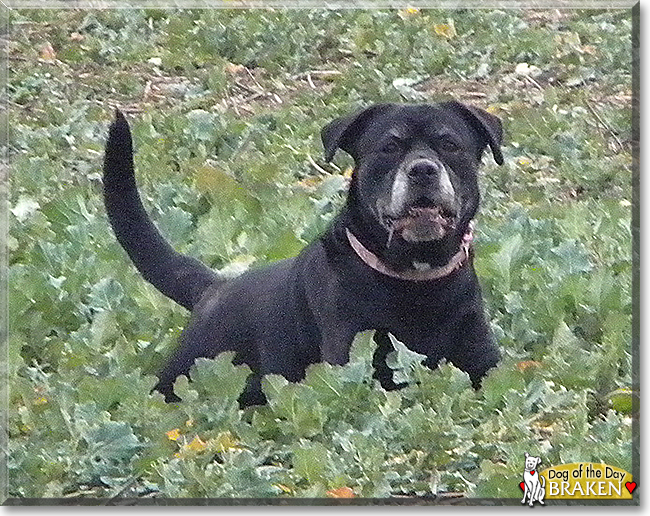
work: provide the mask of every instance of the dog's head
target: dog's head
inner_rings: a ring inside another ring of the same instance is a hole
[[[478,208],[479,196],[477,173],[483,151],[489,146],[497,163],[503,164],[501,149],[502,129],[500,119],[483,110],[451,101],[433,105],[407,105],[387,104],[375,105],[353,115],[335,120],[322,129],[322,137],[326,159],[330,161],[339,148],[350,154],[356,163],[349,197],[363,206],[364,214],[373,217],[371,223],[383,229],[387,247],[391,245],[443,245],[445,241],[462,237]]]
[[[529,455],[526,451],[525,456],[525,471],[534,471],[541,462],[541,458]]]

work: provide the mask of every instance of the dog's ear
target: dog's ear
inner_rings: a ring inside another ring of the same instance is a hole
[[[441,102],[441,106],[453,109],[460,113],[465,119],[469,121],[478,132],[482,135],[485,140],[485,145],[489,145],[495,161],[499,166],[505,162],[501,151],[501,147],[503,139],[503,130],[500,118],[482,109],[473,106],[469,106],[456,101]]]
[[[354,114],[336,119],[325,126],[321,131],[321,138],[325,152],[324,157],[327,162],[331,161],[339,148],[354,157],[354,144],[370,119],[380,111],[389,107],[389,104],[377,104],[362,110]]]

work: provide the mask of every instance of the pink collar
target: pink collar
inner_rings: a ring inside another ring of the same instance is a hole
[[[354,251],[365,264],[377,271],[385,275],[402,280],[413,281],[429,281],[439,279],[447,276],[462,266],[469,256],[469,251],[473,237],[473,224],[471,223],[461,242],[460,250],[452,257],[448,263],[442,266],[430,268],[422,270],[415,269],[411,269],[404,271],[395,271],[383,262],[360,242],[348,228],[346,228],[346,234],[349,242]]]

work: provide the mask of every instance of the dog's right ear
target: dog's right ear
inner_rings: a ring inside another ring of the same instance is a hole
[[[355,156],[354,145],[369,120],[379,111],[388,108],[391,104],[378,104],[360,111],[354,114],[336,119],[325,126],[321,132],[321,138],[325,152],[324,157],[327,162],[331,161],[339,148],[351,155],[354,159]]]

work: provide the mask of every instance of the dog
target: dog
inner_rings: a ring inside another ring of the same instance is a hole
[[[525,456],[525,470],[523,475],[524,493],[521,503],[525,505],[527,497],[529,506],[533,506],[534,501],[538,501],[541,505],[545,504],[543,500],[545,496],[545,481],[540,478],[539,474],[536,470],[537,466],[541,463],[541,457],[530,456],[526,451]]]
[[[254,373],[239,401],[242,406],[266,403],[260,384],[261,376],[275,372],[294,382],[303,379],[307,367],[314,363],[346,364],[354,334],[369,329],[376,330],[375,376],[386,389],[396,388],[384,359],[393,348],[387,334],[391,333],[410,349],[426,356],[425,364],[434,369],[443,358],[467,373],[475,387],[500,356],[486,321],[480,288],[473,265],[472,222],[479,206],[478,170],[484,151],[489,147],[496,163],[503,164],[501,119],[483,110],[453,100],[436,104],[378,104],[328,123],[321,132],[326,161],[331,161],[339,148],[350,155],[355,164],[344,206],[321,236],[293,258],[282,260],[268,267],[250,270],[235,279],[225,280],[197,260],[177,253],[157,230],[144,209],[136,186],[131,135],[126,119],[117,109],[105,147],[103,184],[106,211],[116,237],[142,276],[167,296],[192,312],[190,323],[182,332],[180,346],[159,375],[158,389],[168,401],[177,400],[172,384],[179,375],[186,375],[198,357],[211,358],[224,351],[236,351],[235,363],[246,363]]]

